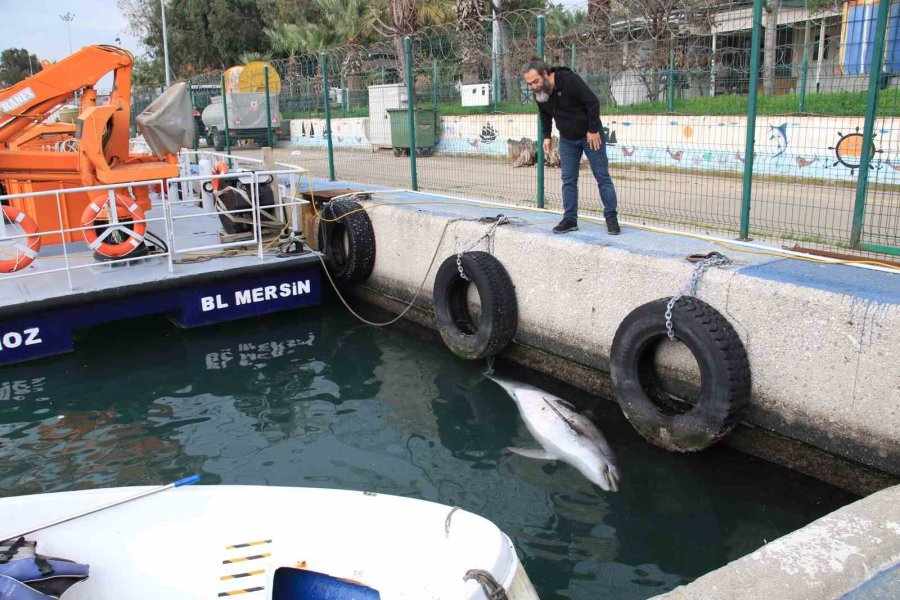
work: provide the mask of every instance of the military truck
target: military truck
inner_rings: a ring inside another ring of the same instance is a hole
[[[228,127],[227,131],[233,146],[243,140],[252,140],[262,146],[269,144],[267,137],[267,116],[271,119],[272,145],[282,132],[282,119],[279,107],[279,95],[281,88],[281,80],[275,68],[264,62],[258,61],[228,69],[225,73],[225,95],[227,99]],[[202,111],[201,119],[208,145],[219,151],[224,150],[226,146],[225,106],[222,93],[210,97],[209,103]],[[268,91],[269,109],[267,115],[266,104],[266,75],[268,75]]]

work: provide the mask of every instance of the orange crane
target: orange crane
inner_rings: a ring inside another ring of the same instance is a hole
[[[149,154],[129,154],[131,75],[134,58],[128,51],[114,46],[95,45],[85,47],[54,64],[43,63],[43,70],[8,88],[0,90],[0,180],[9,194],[166,179],[178,176],[177,154],[167,153],[162,158]],[[99,221],[104,219],[103,210],[90,215],[87,210],[91,203],[106,206],[106,192],[73,192],[65,194],[61,220],[53,196],[11,200],[10,205],[32,219],[41,232],[88,226],[82,221],[89,216]],[[80,108],[75,124],[44,123],[60,106],[73,101],[79,91]],[[109,72],[113,72],[113,88],[108,104],[98,105],[95,85]],[[150,204],[147,186],[136,186],[131,189],[139,211],[149,210]],[[40,235],[44,244],[72,241],[81,236],[80,231],[61,234]],[[132,210],[123,215],[144,218]],[[7,219],[12,216],[4,209]]]

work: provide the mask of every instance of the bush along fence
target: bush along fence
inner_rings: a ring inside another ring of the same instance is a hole
[[[618,12],[594,2],[583,11],[519,11],[461,16],[455,24],[399,33],[385,41],[341,46],[269,62],[281,79],[276,105],[282,114],[282,135],[301,151],[288,156],[322,177],[440,192],[561,210],[561,184],[556,156],[536,152],[540,135],[536,107],[519,69],[533,55],[577,71],[599,98],[611,167],[623,218],[720,233],[742,239],[765,239],[792,247],[880,256],[900,254],[900,20],[897,0],[856,0],[814,8],[804,1],[782,0],[774,14],[762,0],[728,3],[694,0],[692,12],[673,0],[626,0]],[[224,86],[221,72],[191,78],[195,106],[201,111]],[[598,189],[586,167],[579,175],[581,212],[601,212]],[[136,90],[136,113],[155,90]]]

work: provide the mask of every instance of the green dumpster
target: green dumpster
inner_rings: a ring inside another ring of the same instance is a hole
[[[416,156],[430,156],[436,144],[436,114],[434,108],[415,109],[415,118]],[[395,156],[408,155],[410,151],[408,119],[408,109],[388,109],[390,120],[392,144]]]

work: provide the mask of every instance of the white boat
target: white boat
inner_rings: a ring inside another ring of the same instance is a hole
[[[90,565],[90,576],[63,593],[64,600],[208,599],[233,596],[274,600],[407,599],[414,600],[507,598],[511,600],[532,600],[538,597],[508,537],[493,523],[472,513],[432,502],[373,493],[323,489],[224,485],[179,487],[137,499],[31,533],[26,538],[37,542],[37,553]],[[0,498],[0,536],[12,533],[11,529],[24,530],[159,488],[125,487]],[[507,595],[493,594],[499,585]]]

